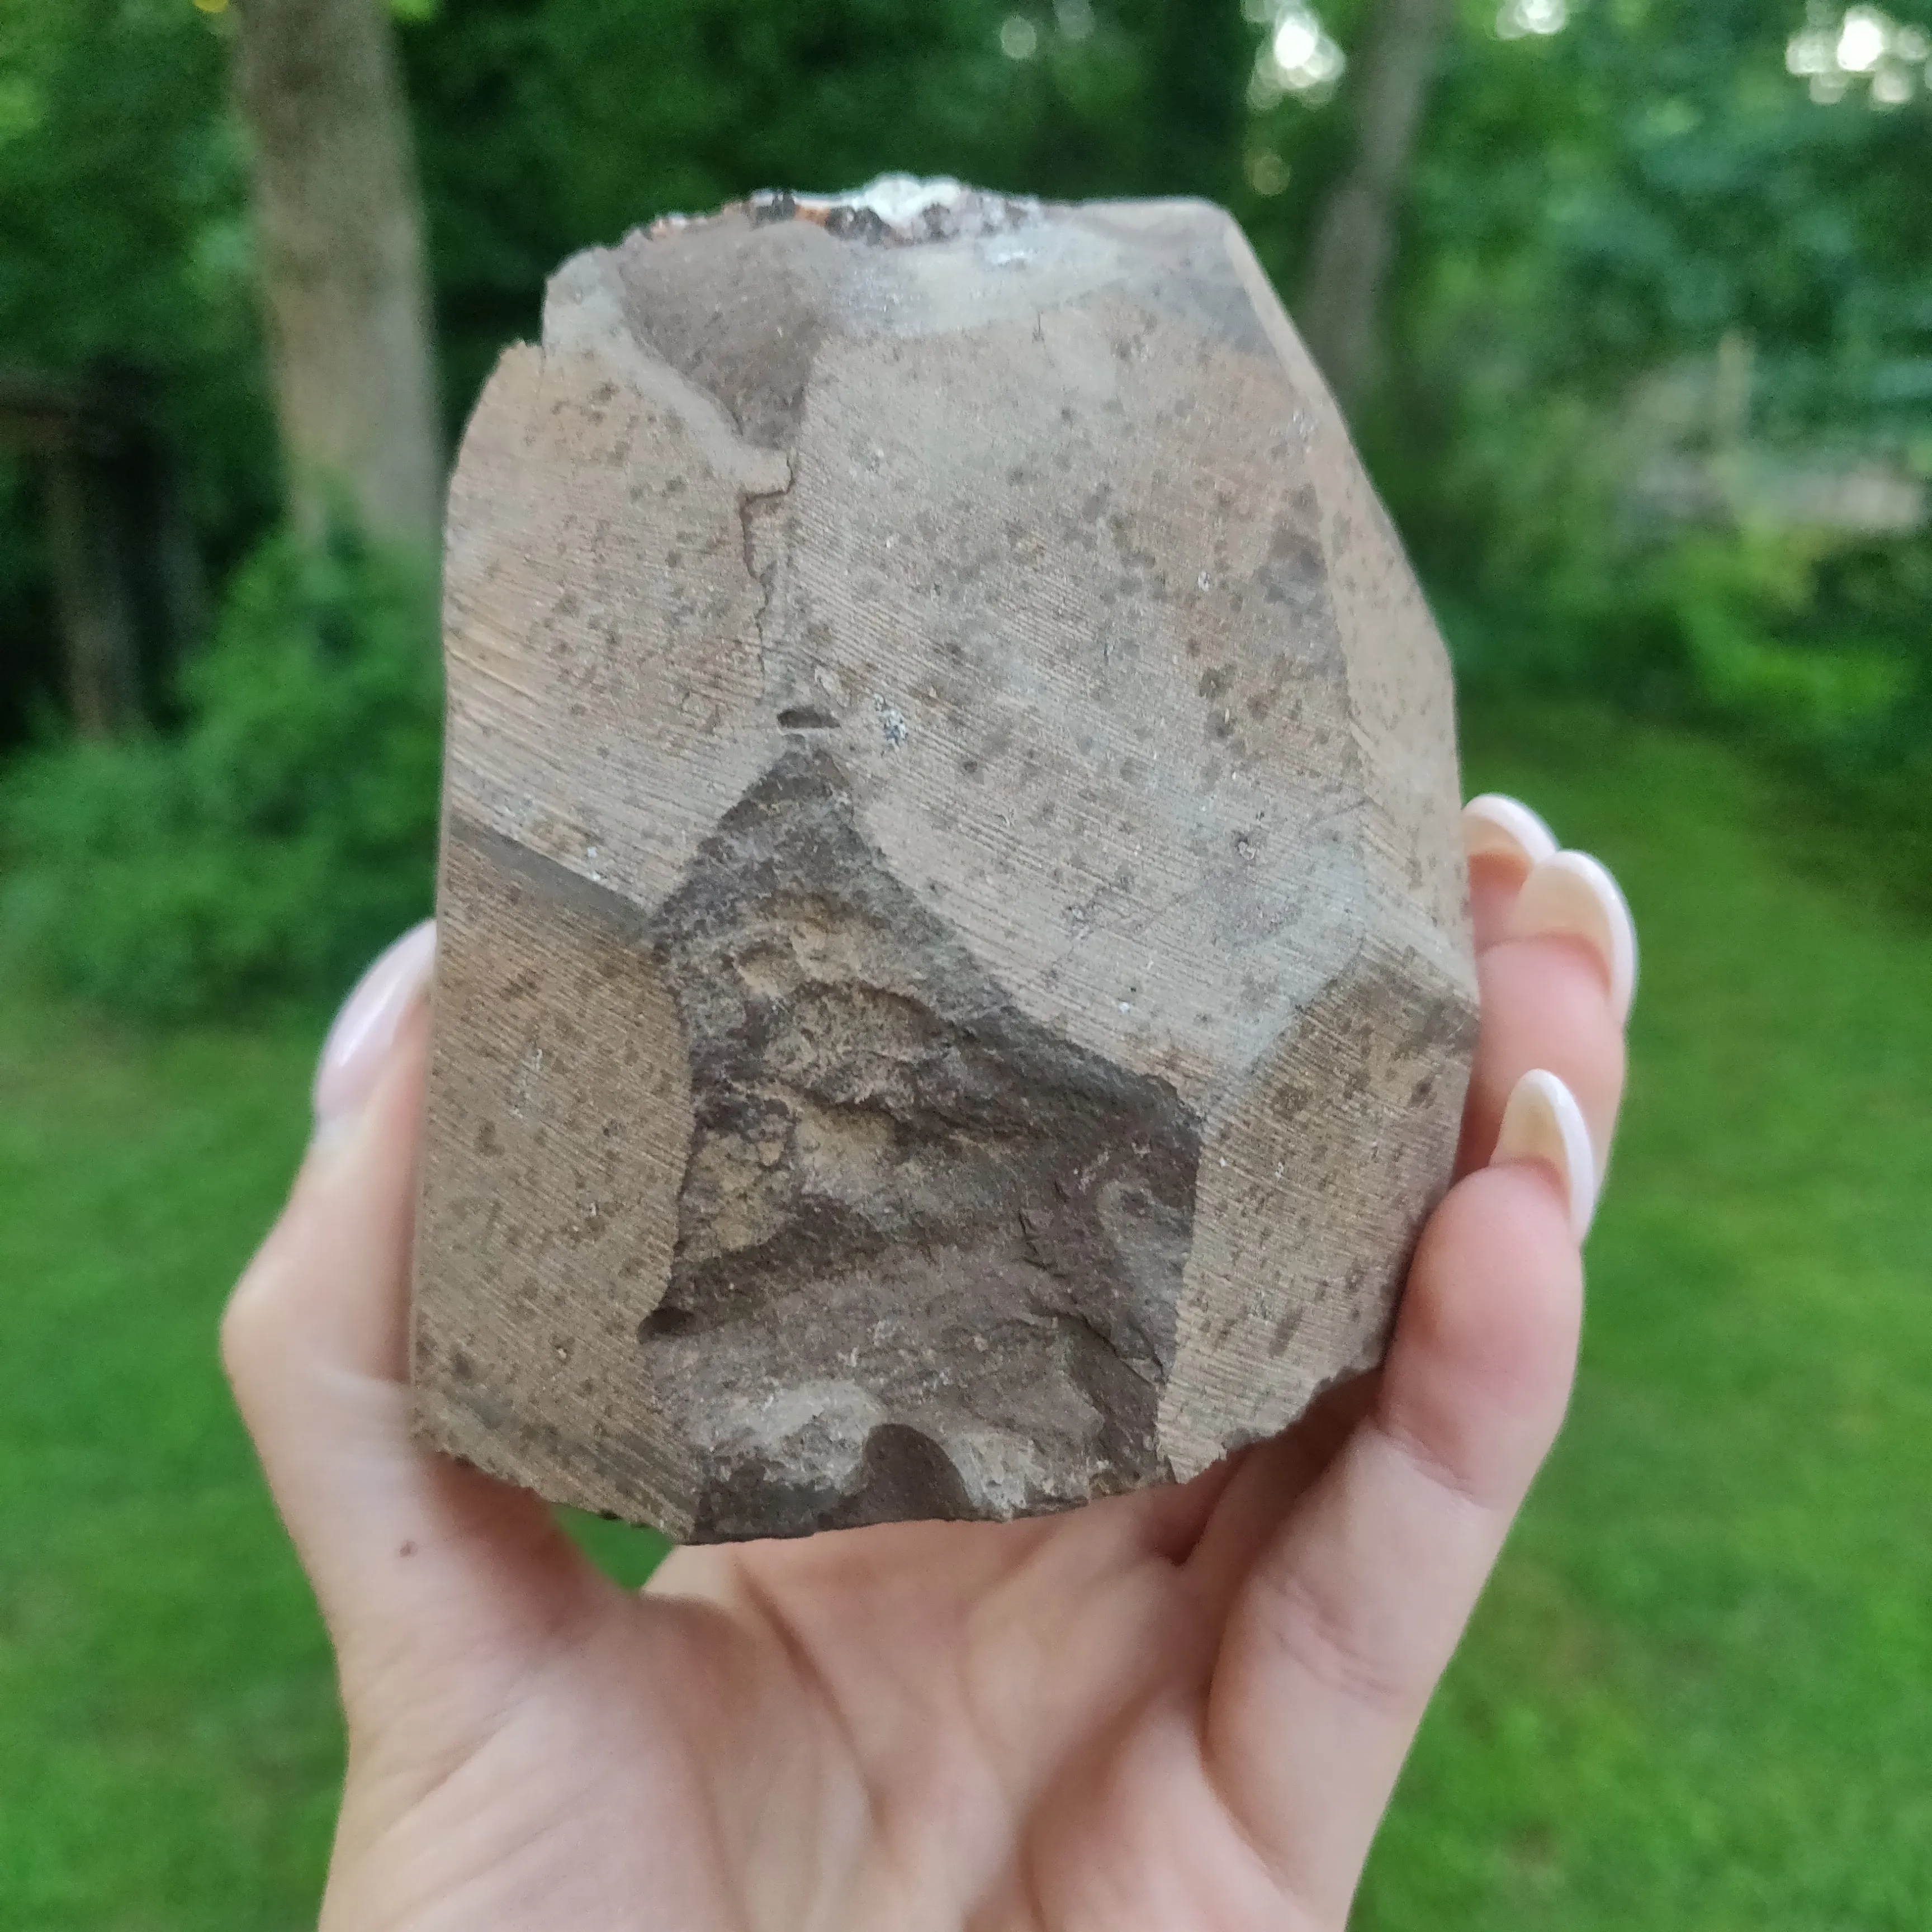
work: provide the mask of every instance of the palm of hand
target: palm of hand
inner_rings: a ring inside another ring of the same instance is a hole
[[[402,1679],[379,1699],[396,1720],[352,1778],[344,1840],[368,1833],[368,1882],[335,1900],[344,1924],[934,1928],[1234,1928],[1329,1922],[1299,1898],[1246,1817],[1238,1748],[1223,1760],[1208,1729],[1219,1665],[1240,1675],[1240,1586],[1261,1526],[1307,1478],[1327,1418],[1246,1465],[1243,1475],[1012,1527],[905,1525],[788,1546],[678,1552],[647,1593],[634,1598],[582,1570],[532,1521],[532,1558],[508,1622],[436,1632],[424,1655],[385,1660]]]
[[[1386,1370],[1328,1398],[1300,1426],[1187,1484],[1013,1526],[905,1525],[674,1556],[641,1596],[619,1590],[576,1554],[536,1500],[417,1450],[408,1440],[403,1328],[423,1028],[412,1012],[352,1129],[324,1140],[232,1304],[224,1341],[244,1408],[338,1644],[351,1755],[323,1925],[371,1932],[655,1928],[735,1932],[1206,1932],[1340,1926],[1402,1755],[1566,1401],[1580,1288],[1574,1175],[1518,1160],[1466,1173],[1424,1234]],[[1596,959],[1568,939],[1504,940],[1498,925],[1519,880],[1478,874],[1486,1022],[1465,1136],[1466,1168],[1495,1147],[1503,1100],[1529,1065],[1561,1068],[1605,1147],[1622,1079],[1620,1020]]]
[[[482,1610],[381,1662],[366,1698],[391,1714],[382,1736],[358,1743],[344,1841],[368,1837],[363,1882],[334,1900],[344,1924],[954,1928],[1226,1928],[1330,1923],[1248,1816],[1240,1742],[1211,1728],[1215,1694],[1244,1672],[1243,1583],[1284,1508],[1320,1468],[1344,1419],[1339,1405],[1288,1440],[1192,1486],[1012,1527],[908,1525],[788,1545],[678,1552],[640,1598],[616,1589],[557,1548],[536,1514],[452,1471],[452,1517],[474,1516],[455,1545],[395,1560],[464,1562],[470,1538],[524,1552]],[[1318,1697],[1399,1698],[1398,1688],[1350,1680],[1348,1659],[1309,1653]],[[1322,1858],[1350,1874],[1364,1847],[1330,1845]]]

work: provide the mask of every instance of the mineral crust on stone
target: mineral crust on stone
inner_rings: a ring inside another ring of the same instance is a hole
[[[1231,219],[1199,202],[1049,206],[892,179],[844,200],[767,194],[709,219],[670,221],[568,262],[550,284],[542,344],[506,353],[470,422],[449,505],[446,620],[449,718],[437,981],[413,1319],[418,1426],[429,1442],[554,1498],[714,1540],[920,1516],[1006,1519],[1186,1476],[1294,1420],[1324,1387],[1379,1358],[1418,1227],[1448,1181],[1474,1031],[1450,682],[1442,646],[1324,388]]]

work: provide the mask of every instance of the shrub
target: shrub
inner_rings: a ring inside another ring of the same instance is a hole
[[[0,786],[0,934],[14,953],[68,990],[133,1016],[171,1018],[338,990],[370,952],[430,908],[433,878],[441,722],[431,573],[416,560],[338,532],[319,553],[284,534],[272,538],[236,573],[213,640],[185,674],[182,730],[111,744],[61,742],[28,754]]]

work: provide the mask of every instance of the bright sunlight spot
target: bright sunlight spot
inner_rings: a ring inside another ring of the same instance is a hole
[[[1304,68],[1318,50],[1322,31],[1310,16],[1294,14],[1283,20],[1276,30],[1272,44],[1273,58],[1279,67],[1287,71]]]
[[[1346,56],[1305,0],[1244,0],[1244,13],[1251,21],[1266,30],[1267,38],[1259,52],[1249,90],[1250,104],[1258,111],[1264,111],[1290,94],[1313,102],[1324,99],[1332,92],[1346,66]]]
[[[1856,9],[1846,14],[1836,50],[1836,64],[1847,73],[1869,73],[1876,68],[1887,50],[1888,38],[1886,22],[1874,10]]]
[[[1836,20],[1828,6],[1814,4],[1806,28],[1792,37],[1786,46],[1786,66],[1791,74],[1806,80],[1812,99],[1826,105],[1844,100],[1860,80],[1868,84],[1869,104],[1880,109],[1902,106],[1922,88],[1932,87],[1932,36],[1920,28],[1899,23],[1876,7],[1856,4]]]
[[[1016,14],[1007,16],[1000,30],[1000,43],[1002,52],[1011,60],[1024,61],[1030,58],[1038,50],[1039,32],[1033,22],[1023,15]]]
[[[1550,36],[1558,33],[1567,26],[1569,16],[1568,0],[1504,0],[1497,14],[1495,31],[1501,38],[1514,39],[1531,36]]]

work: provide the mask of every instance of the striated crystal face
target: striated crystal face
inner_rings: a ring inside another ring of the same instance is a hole
[[[435,1032],[415,1304],[418,1420],[429,1440],[552,1496],[708,1539],[783,1534],[910,1516],[1006,1518],[1186,1474],[1294,1419],[1322,1388],[1378,1358],[1416,1229],[1448,1179],[1474,1030],[1450,694],[1442,646],[1331,403],[1238,230],[1220,210],[1186,202],[1058,207],[895,177],[850,198],[773,194],[573,259],[551,281],[542,346],[509,351],[478,405],[452,493],[446,590],[450,723]]]

